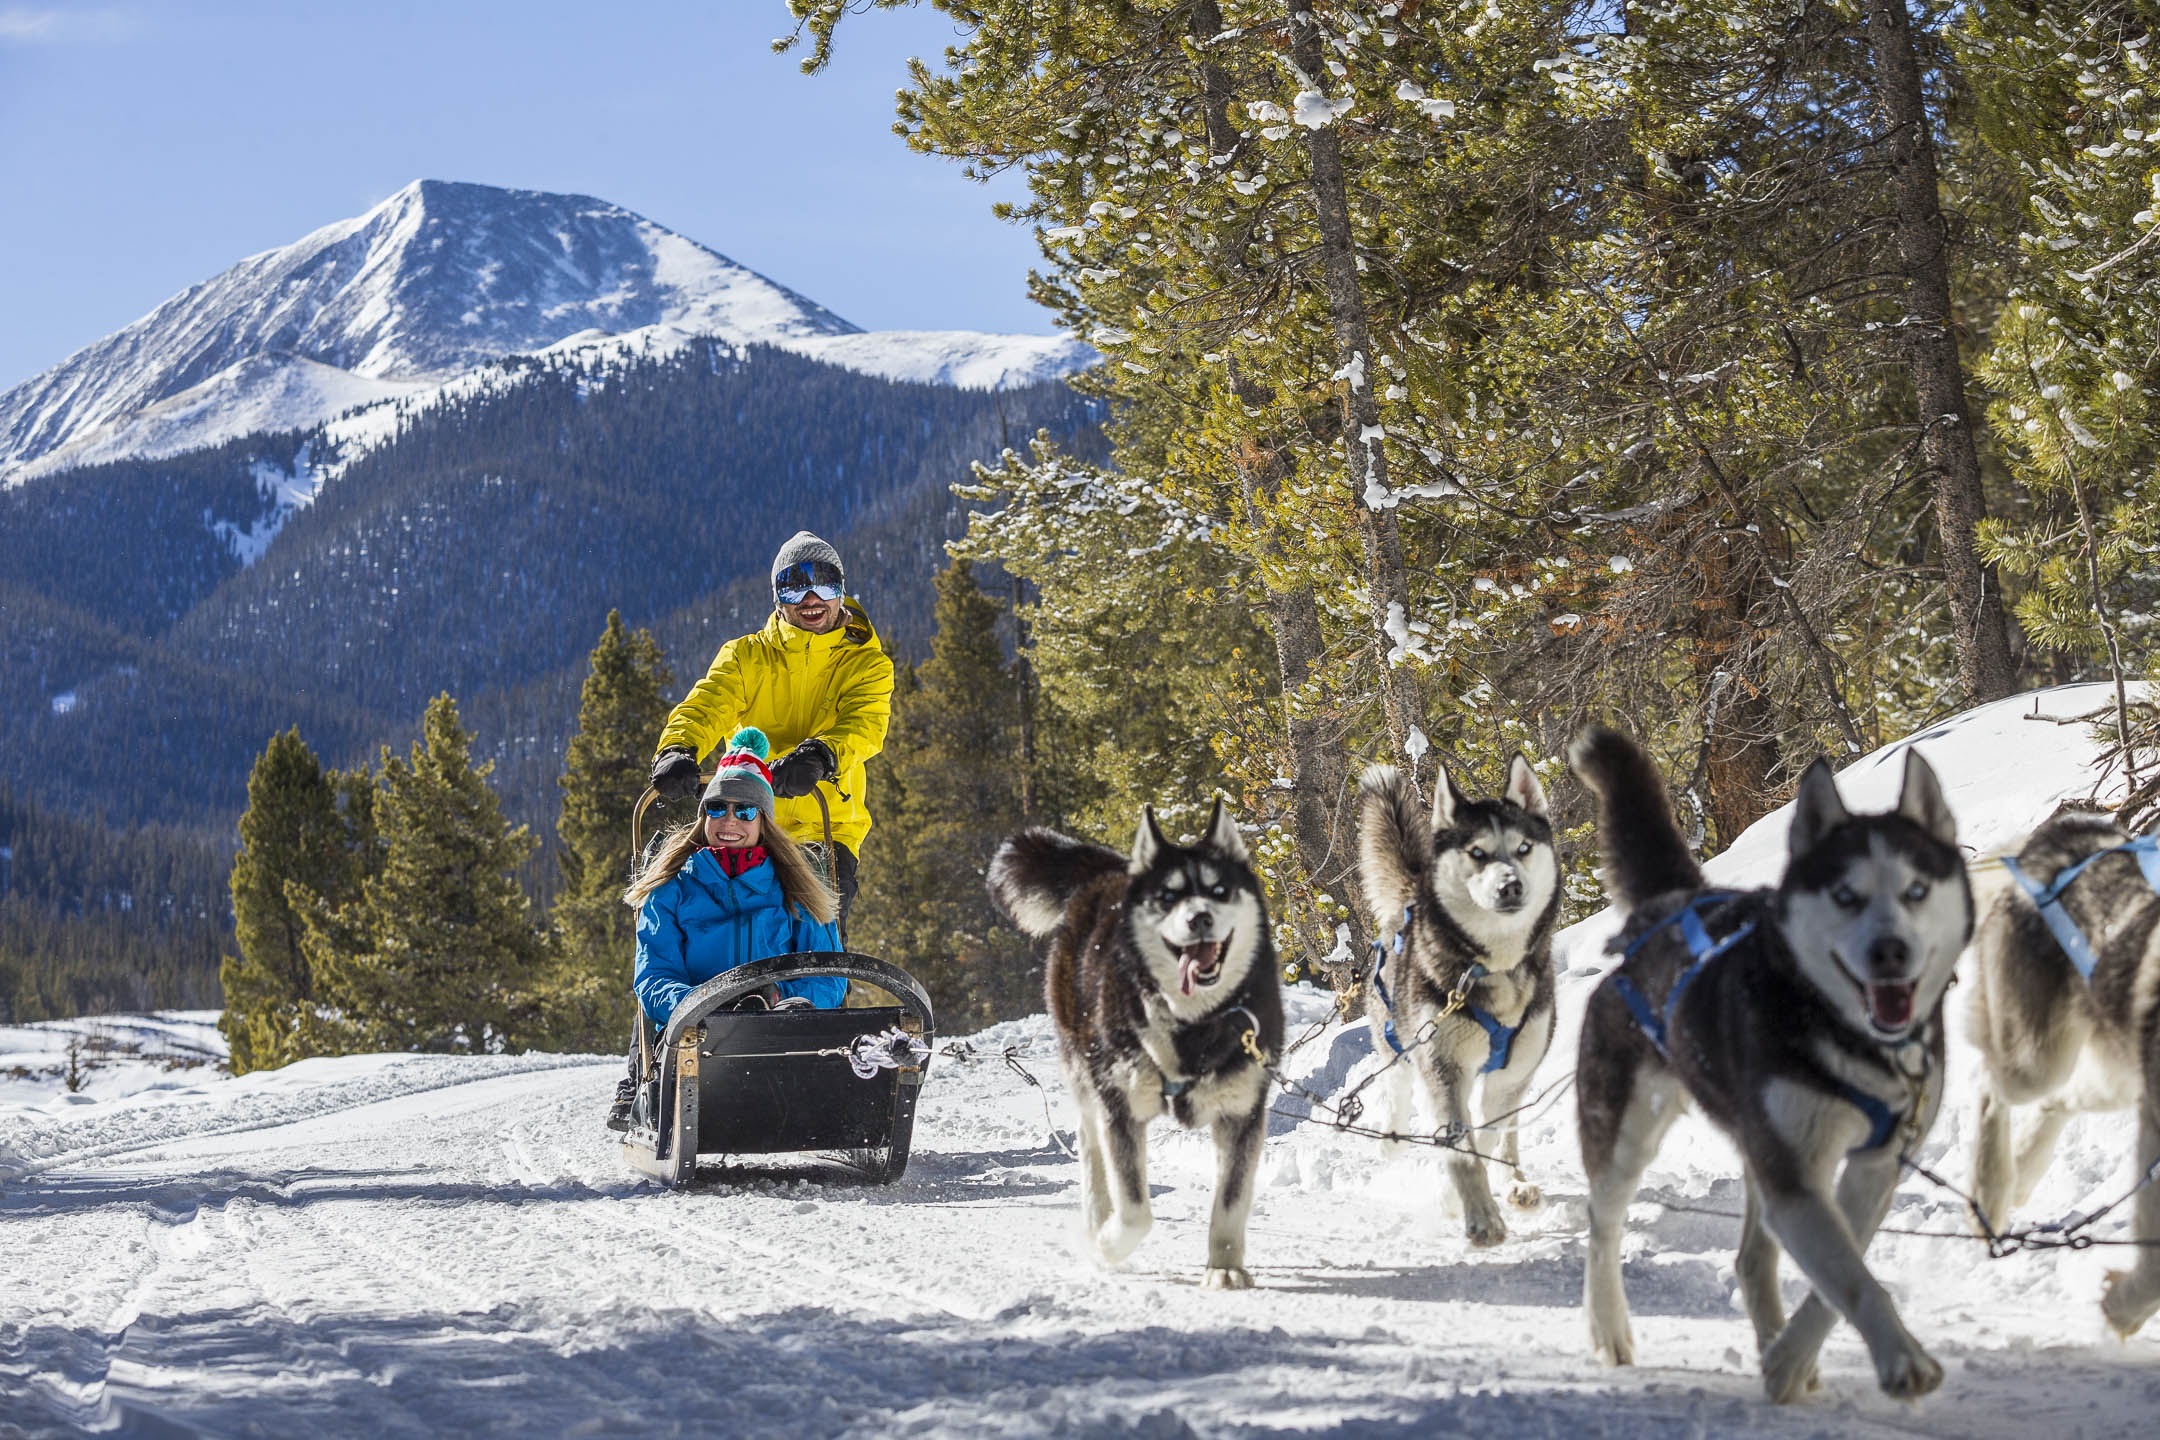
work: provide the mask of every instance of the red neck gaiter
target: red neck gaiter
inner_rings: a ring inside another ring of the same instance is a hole
[[[761,846],[735,847],[709,846],[709,850],[715,857],[724,872],[732,878],[737,878],[757,866],[766,862],[769,853]]]

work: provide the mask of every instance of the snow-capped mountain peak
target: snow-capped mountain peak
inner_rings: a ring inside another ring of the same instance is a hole
[[[148,315],[0,396],[0,484],[69,465],[196,448],[261,429],[310,425],[351,408],[403,398],[506,356],[539,351],[571,337],[622,337],[640,331],[802,347],[856,336],[833,361],[881,375],[991,385],[1079,368],[1092,356],[1082,345],[1043,337],[966,337],[961,356],[922,374],[922,336],[889,347],[805,297],[627,209],[596,198],[420,179],[359,216],[322,227],[286,246],[252,256],[167,301]]]

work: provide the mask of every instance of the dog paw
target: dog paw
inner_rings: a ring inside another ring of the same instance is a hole
[[[1211,1266],[1206,1269],[1203,1281],[1204,1289],[1243,1290],[1253,1288],[1253,1281],[1248,1271],[1241,1267],[1221,1266]]]
[[[1096,1233],[1094,1239],[1095,1249],[1103,1264],[1113,1267],[1123,1263],[1136,1250],[1151,1228],[1151,1217],[1144,1215],[1128,1218],[1114,1215],[1103,1223]]]
[[[1633,1338],[1630,1329],[1624,1327],[1618,1334],[1609,1336],[1597,1334],[1593,1329],[1592,1342],[1593,1355],[1600,1364],[1613,1368],[1631,1366],[1635,1363]]]
[[[1472,1245],[1478,1248],[1489,1248],[1497,1246],[1504,1242],[1508,1235],[1507,1226],[1497,1212],[1481,1215],[1473,1215],[1466,1220],[1466,1234]]]
[[[1529,1211],[1538,1208],[1542,1203],[1542,1193],[1540,1188],[1534,1184],[1523,1180],[1516,1180],[1509,1187],[1506,1198],[1509,1205],[1519,1210]]]
[[[2101,1306],[2105,1319],[2118,1338],[2126,1340],[2140,1329],[2160,1305],[2152,1302],[2141,1303],[2131,1295],[2133,1272],[2111,1269],[2105,1276]]]
[[[1878,1377],[1882,1390],[1894,1399],[1913,1399],[1932,1392],[1941,1385],[1944,1377],[1943,1367],[1915,1345],[1891,1353],[1878,1367]]]
[[[1766,1397],[1775,1404],[1790,1404],[1814,1390],[1820,1385],[1813,1351],[1803,1352],[1799,1346],[1781,1348],[1780,1343],[1774,1342],[1762,1355],[1763,1383]]]

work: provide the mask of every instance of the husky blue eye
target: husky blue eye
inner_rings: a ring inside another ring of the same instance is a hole
[[[1904,891],[1904,899],[1909,903],[1917,903],[1927,897],[1930,886],[1924,881],[1916,881]]]
[[[1486,850],[1479,846],[1473,845],[1468,848],[1468,855],[1475,861],[1482,862],[1488,858]]]
[[[1842,908],[1850,910],[1860,908],[1862,901],[1860,896],[1849,886],[1839,885],[1831,893],[1831,897],[1836,904]]]
[[[1519,844],[1515,852],[1518,857],[1527,857],[1531,852],[1533,848],[1532,843],[1526,840]]]

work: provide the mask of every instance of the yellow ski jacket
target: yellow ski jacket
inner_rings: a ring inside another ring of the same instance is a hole
[[[820,786],[830,807],[834,839],[858,855],[872,823],[865,796],[865,762],[881,751],[889,725],[894,675],[892,663],[858,602],[845,600],[843,624],[818,635],[787,623],[776,610],[761,630],[723,644],[704,677],[671,713],[657,749],[684,746],[703,758],[743,725],[754,725],[767,734],[774,763],[805,738],[818,737],[831,746],[838,760],[838,776]],[[822,839],[822,819],[815,796],[777,799],[775,817],[800,842]]]

